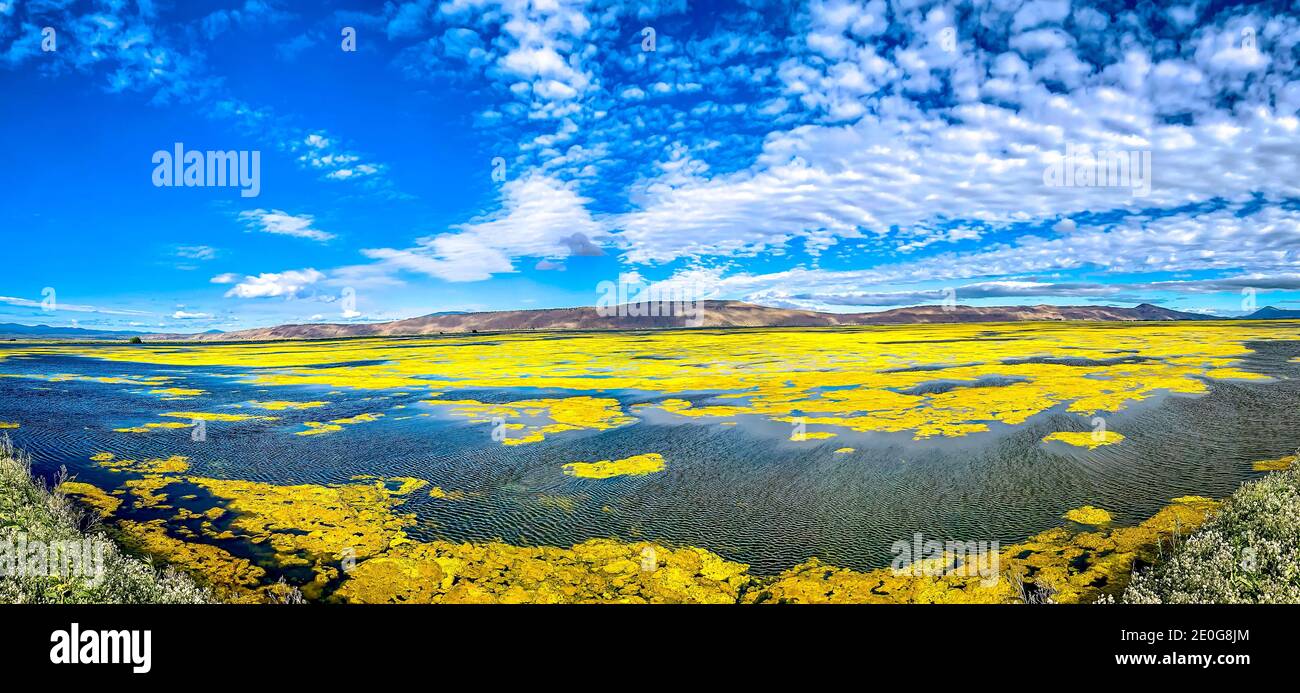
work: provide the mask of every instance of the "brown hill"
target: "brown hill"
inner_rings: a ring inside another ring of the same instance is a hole
[[[1140,321],[1198,320],[1212,317],[1172,310],[1144,303],[1132,308],[1101,306],[1055,306],[1042,304],[1033,306],[990,306],[986,307],[961,305],[945,307],[931,305],[902,308],[875,313],[859,314],[852,317],[861,319],[851,324],[904,324],[927,323],[1043,321],[1047,320],[1124,321]]]
[[[375,336],[401,336],[485,332],[588,330],[630,330],[693,327],[720,328],[753,327],[809,327],[814,326],[1066,320],[1124,321],[1147,320],[1198,320],[1207,316],[1170,310],[1147,304],[1129,308],[1098,306],[1006,306],[986,307],[964,306],[917,306],[872,313],[839,314],[769,307],[736,301],[705,301],[701,322],[689,323],[686,316],[676,315],[669,304],[644,304],[632,307],[620,306],[616,315],[603,316],[593,307],[461,313],[443,313],[383,323],[286,325],[223,333],[149,335],[147,341],[257,341]]]

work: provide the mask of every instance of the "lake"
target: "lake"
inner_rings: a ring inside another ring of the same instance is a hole
[[[1063,524],[1063,514],[1086,505],[1106,509],[1114,526],[1136,525],[1182,496],[1224,497],[1258,472],[1253,463],[1292,453],[1300,443],[1300,327],[1294,322],[1213,322],[1174,323],[1035,323],[488,335],[236,344],[95,345],[9,343],[0,347],[0,421],[48,479],[61,467],[118,501],[107,522],[157,530],[154,540],[216,545],[263,571],[259,584],[283,577],[295,585],[350,557],[337,547],[292,538],[329,532],[266,517],[255,533],[238,517],[256,517],[270,487],[379,486],[385,511],[406,516],[399,541],[570,547],[593,538],[705,549],[760,576],[774,576],[813,557],[846,570],[867,571],[890,565],[895,543],[915,536],[1012,544]],[[320,580],[322,597],[346,579],[337,571]],[[347,517],[365,517],[370,505],[352,504]]]

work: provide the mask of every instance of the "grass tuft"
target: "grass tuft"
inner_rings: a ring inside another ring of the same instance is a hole
[[[1136,575],[1122,598],[1126,603],[1300,603],[1300,554],[1295,550],[1300,544],[1300,467],[1292,467],[1244,485],[1225,501],[1218,512],[1195,532],[1179,541],[1156,566]]]

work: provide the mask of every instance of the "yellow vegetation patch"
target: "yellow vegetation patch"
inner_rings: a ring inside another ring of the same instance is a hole
[[[410,477],[393,477],[386,480],[391,483],[397,483],[398,487],[389,491],[396,496],[403,496],[414,492],[428,485],[426,480]]]
[[[1107,430],[1108,431],[1077,432],[1073,431],[1063,432],[1054,432],[1043,438],[1043,442],[1056,441],[1078,447],[1086,447],[1090,449],[1105,445],[1117,444],[1124,439],[1123,435],[1116,432]]]
[[[307,430],[297,432],[296,435],[305,436],[323,434],[342,430],[342,426],[375,421],[384,416],[380,413],[364,413],[352,417],[335,419],[327,423],[317,422],[304,422]]]
[[[198,519],[213,520],[218,519],[225,514],[225,510],[219,507],[212,507],[201,513],[197,513],[186,508],[180,508],[173,517],[178,520],[185,520]],[[192,495],[189,499],[193,499]]]
[[[241,414],[218,413],[206,412],[170,412],[161,414],[160,416],[195,420],[226,422],[231,422],[255,420],[277,420],[278,417]]]
[[[457,490],[451,491],[447,491],[438,486],[434,486],[430,489],[429,496],[437,499],[456,500],[461,500],[465,498],[464,492]]]
[[[127,471],[145,474],[177,474],[186,472],[189,468],[187,456],[174,456],[167,458],[146,459],[139,461],[123,459],[114,459],[110,454],[108,458],[97,460],[100,466],[118,472]]]
[[[1278,471],[1288,469],[1297,461],[1297,455],[1291,455],[1275,459],[1267,460],[1262,460],[1254,462],[1252,466],[1255,471]]]
[[[170,388],[159,388],[148,390],[149,394],[163,395],[174,398],[183,398],[194,397],[207,394],[205,390],[190,388],[183,388],[174,387]]]
[[[816,431],[810,432],[792,433],[790,437],[790,441],[800,442],[812,440],[826,439],[836,437],[836,433],[832,432]]]
[[[834,452],[837,454],[847,454],[855,452],[855,448],[849,447],[843,447],[835,450]]]
[[[122,503],[121,499],[105,492],[97,486],[87,483],[72,481],[65,481],[56,488],[57,491],[76,498],[82,503],[91,507],[102,517],[107,517],[115,513]]]
[[[597,539],[568,548],[513,546],[497,542],[466,544],[439,542],[407,544],[357,565],[334,595],[338,600],[356,603],[734,603],[751,579],[744,564],[729,562],[708,551],[693,548],[671,549],[649,543],[627,543]]]
[[[277,400],[273,401],[254,401],[250,403],[250,406],[273,411],[290,410],[300,410],[320,407],[325,406],[329,402],[321,401],[290,401]]]
[[[123,376],[89,376],[74,374],[0,374],[1,377],[39,380],[56,383],[63,382],[92,382],[105,384],[151,386],[158,386],[168,383],[172,378],[164,376],[154,376],[142,378]],[[57,351],[57,347],[52,350],[46,346],[27,353],[67,353]],[[16,350],[6,352],[5,356],[15,354]]]
[[[604,460],[592,463],[576,462],[563,465],[564,473],[571,476],[594,479],[606,479],[619,476],[640,476],[660,472],[665,468],[664,458],[659,453],[647,453],[616,460]]]
[[[637,420],[625,414],[617,399],[574,396],[576,397],[522,400],[503,404],[484,403],[473,400],[425,400],[424,404],[439,407],[447,407],[453,414],[470,419],[474,423],[489,423],[497,417],[505,421],[506,436],[501,442],[506,445],[518,445],[542,441],[547,434],[581,430],[605,430],[632,423]],[[513,431],[522,431],[522,435],[511,433]]]
[[[1087,505],[1071,510],[1065,513],[1064,518],[1080,524],[1097,526],[1110,523],[1112,519],[1111,515],[1106,510]]]
[[[413,516],[395,514],[392,508],[401,503],[399,494],[410,493],[427,482],[399,477],[397,491],[390,490],[384,478],[370,484],[347,484],[335,486],[305,485],[282,486],[253,482],[189,477],[188,481],[205,488],[215,496],[227,501],[225,508],[234,514],[228,538],[242,538],[272,547],[277,564],[310,566],[317,576],[313,582],[302,586],[304,594],[313,598],[318,597],[325,585],[338,577],[342,562],[361,560],[409,542],[402,528],[413,522]]]
[[[721,405],[693,406],[688,400],[670,398],[659,402],[656,406],[667,412],[692,417],[728,417],[750,413],[748,407]],[[651,405],[638,405],[642,407]]]
[[[1218,504],[1202,497],[1181,497],[1138,526],[1105,531],[1072,533],[1064,528],[1054,528],[999,551],[997,575],[981,575],[957,562],[942,570],[898,570],[887,568],[862,572],[833,567],[814,559],[784,572],[768,584],[748,591],[747,602],[837,603],[1019,603],[1028,592],[1057,603],[1091,602],[1103,594],[1116,594],[1127,585],[1135,560],[1153,562],[1161,551],[1157,546],[1177,533],[1184,536],[1202,523]],[[993,566],[990,557],[977,561],[987,567]]]
[[[134,550],[155,556],[193,575],[212,587],[215,594],[225,600],[237,602],[265,602],[273,587],[261,585],[266,575],[263,569],[218,547],[208,543],[184,541],[167,533],[164,521],[160,519],[147,522],[125,520],[120,522],[116,526],[123,543]]]
[[[90,460],[98,462],[113,460],[115,456],[113,453],[105,452],[97,452],[90,457]]]
[[[382,413],[364,413],[351,417],[331,420],[331,423],[346,425],[375,421],[384,416]]]
[[[168,497],[159,491],[168,485],[178,482],[177,478],[158,475],[150,475],[141,478],[127,480],[123,485],[136,498],[134,502],[137,507],[144,508],[156,508],[160,509],[172,507],[164,504]]]
[[[318,435],[342,430],[342,426],[333,424],[329,424],[318,422],[304,422],[303,426],[307,426],[307,430],[296,432],[295,435],[303,436]]]
[[[165,429],[180,429],[192,427],[194,423],[170,422],[150,422],[139,426],[114,429],[115,432],[139,433],[147,433],[154,430]]]
[[[20,424],[16,422],[10,422],[0,421],[0,429],[16,429],[20,427]]]

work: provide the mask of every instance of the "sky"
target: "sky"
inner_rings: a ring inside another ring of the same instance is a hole
[[[790,308],[853,312],[953,301],[962,304],[1154,305],[1231,317],[1268,305],[1300,310],[1300,2],[1071,2],[1067,0],[741,2],[524,0],[320,1],[0,0],[0,322],[175,332],[242,329],[288,323],[382,321],[435,313],[596,305],[603,281]],[[214,180],[227,151],[242,157],[244,179]]]

